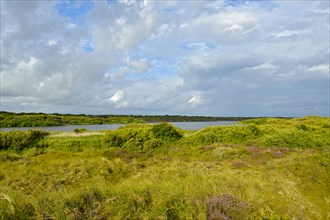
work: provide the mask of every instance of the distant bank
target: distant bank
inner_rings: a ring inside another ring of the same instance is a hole
[[[77,115],[73,114],[61,114],[55,113],[51,114],[39,113],[16,113],[10,112],[0,111],[0,127],[42,127],[55,126],[78,125],[89,125],[112,124],[144,123],[171,122],[197,122],[232,121],[239,121],[256,118],[254,117],[223,117],[201,116],[191,116],[169,115],[124,115],[89,115],[81,114]]]
[[[76,130],[77,129],[85,129],[89,131],[98,131],[111,130],[115,130],[122,126],[124,126],[124,124],[98,124],[94,125],[74,125],[58,126],[54,126],[32,127],[0,127],[0,131],[6,131],[19,130],[23,131],[32,130],[39,130],[51,132],[72,132]],[[235,125],[236,121],[204,121],[202,122],[169,122],[172,124],[176,127],[180,128],[184,130],[199,130],[209,126],[230,125]]]

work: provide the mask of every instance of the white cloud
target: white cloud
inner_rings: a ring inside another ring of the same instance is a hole
[[[271,34],[271,36],[274,36],[276,38],[283,38],[295,36],[301,35],[307,32],[305,31],[289,30],[285,30],[275,33]]]
[[[124,91],[120,90],[116,92],[110,99],[111,101],[116,102],[117,102],[121,101],[124,97]]]
[[[33,90],[34,82],[30,82],[29,77],[33,76],[35,67],[39,60],[34,57],[31,57],[27,60],[23,60],[17,63],[17,65],[9,70],[6,70],[2,71],[1,78],[1,82],[2,80],[1,86],[2,94],[21,95],[29,95],[33,94]]]
[[[322,64],[314,66],[308,68],[308,70],[315,72],[321,72],[330,74],[329,71],[330,71],[329,64]]]
[[[150,69],[151,68],[151,64],[149,60],[145,58],[137,60],[131,60],[128,56],[126,59],[126,63],[130,69],[129,72],[134,73],[144,73]]]
[[[125,18],[121,17],[120,18],[116,20],[116,23],[120,26],[121,26],[125,25],[127,21],[126,20]]]
[[[118,0],[118,2],[131,6],[130,5],[136,4],[135,3],[138,1],[134,0]]]
[[[265,63],[264,63],[260,65],[251,67],[248,67],[245,69],[250,70],[263,70],[272,69],[276,69],[277,67],[271,63],[267,63],[269,62]]]
[[[48,42],[48,46],[53,46],[57,44],[57,41],[55,40],[49,40]]]
[[[128,102],[124,100],[124,91],[120,90],[116,92],[109,100],[114,103],[114,107],[118,109],[124,109],[128,107]]]
[[[128,107],[128,102],[124,100],[124,91],[122,90],[120,90],[116,92],[109,100],[114,103],[115,103],[115,108],[120,109],[124,109]]]
[[[240,25],[237,25],[235,24],[229,27],[224,28],[224,32],[233,32],[231,33],[237,32],[241,32],[245,29]]]
[[[28,62],[24,61],[19,62],[17,66],[17,69],[21,71],[29,71],[33,70],[33,68],[38,61],[39,60],[34,57],[31,57]]]
[[[188,101],[188,103],[194,105],[194,106],[199,105],[203,103],[202,92],[200,91],[192,91],[191,93],[191,97]]]
[[[207,36],[214,43],[219,43],[222,41],[232,41],[233,34],[238,37],[243,37],[244,33],[249,30],[255,29],[256,24],[256,20],[255,16],[251,13],[243,12],[226,12],[222,11],[217,13],[211,14],[203,14],[198,17],[191,22],[184,25],[182,29],[188,33],[186,34],[192,37],[190,38],[195,38],[192,36],[196,36],[202,40],[202,36]]]
[[[156,34],[152,34],[151,37],[152,38],[159,38],[163,36],[168,33],[169,33],[169,31],[174,27],[169,24],[163,24],[157,29]]]

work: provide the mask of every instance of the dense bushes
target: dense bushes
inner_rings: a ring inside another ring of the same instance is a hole
[[[0,132],[0,150],[11,150],[20,151],[26,148],[33,147],[31,146],[36,146],[38,141],[42,139],[45,136],[49,134],[48,132],[37,130],[30,130],[28,131],[16,131],[4,132]]]
[[[304,117],[306,118],[286,119],[282,119],[266,118],[249,120],[245,121],[243,126],[222,126],[208,127],[197,132],[189,137],[185,138],[182,143],[197,145],[200,144],[210,144],[219,142],[224,143],[231,143],[249,145],[253,145],[271,147],[294,147],[305,148],[326,147],[330,147],[330,131],[329,126],[330,122],[330,118],[314,117]]]
[[[133,124],[122,127],[114,131],[110,131],[105,135],[104,140],[107,145],[111,147],[121,147],[142,152],[149,152],[147,151],[158,149],[166,143],[171,142],[177,141],[183,137],[182,131],[167,123],[161,123],[159,124],[151,125],[145,124],[141,125]]]
[[[83,128],[78,129],[80,128],[75,128],[74,131],[76,133],[83,133],[87,131],[87,129]]]
[[[158,124],[154,125],[151,129],[151,132],[155,137],[156,138],[166,141],[175,141],[181,138],[182,138],[182,134],[176,129],[171,125],[166,123],[160,123],[162,124]]]
[[[262,134],[259,128],[255,125],[249,125],[247,126],[220,126],[208,127],[197,132],[191,136],[186,138],[185,142],[186,141],[191,144],[210,144],[218,142],[227,143],[233,143],[237,144],[244,143],[250,140],[253,140],[257,138],[262,135]]]

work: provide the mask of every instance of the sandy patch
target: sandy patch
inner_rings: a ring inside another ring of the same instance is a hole
[[[68,132],[64,132],[62,133],[58,133],[49,135],[49,137],[82,137],[86,136],[99,135],[104,135],[104,133],[102,132],[86,132],[80,133]]]

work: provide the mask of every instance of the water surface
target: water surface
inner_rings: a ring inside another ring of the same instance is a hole
[[[121,126],[124,126],[124,124],[104,124],[98,125],[100,124],[96,125],[78,125],[62,126],[58,126],[36,127],[18,127],[0,128],[0,131],[22,130],[24,131],[29,130],[40,130],[52,132],[58,131],[59,132],[71,132],[75,130],[73,129],[79,129],[83,128],[87,130],[95,131],[102,130],[115,130]],[[211,121],[209,122],[171,122],[173,125],[184,130],[199,130],[205,127],[209,126],[228,125],[232,125],[236,123],[236,121]]]

